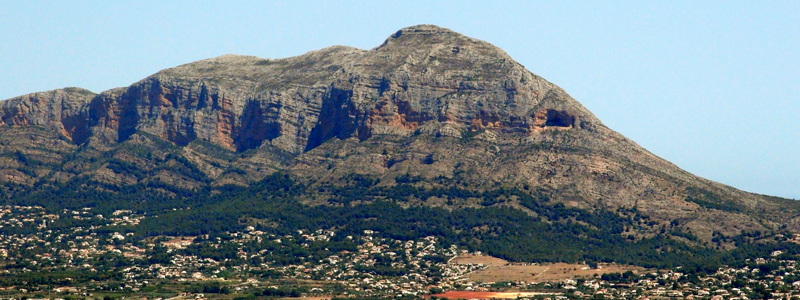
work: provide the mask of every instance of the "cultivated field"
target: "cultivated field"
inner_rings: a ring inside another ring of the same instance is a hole
[[[472,272],[464,277],[474,281],[479,282],[520,281],[525,281],[529,282],[536,281],[560,281],[565,279],[586,278],[592,278],[595,274],[599,276],[605,273],[612,273],[616,272],[621,273],[631,270],[635,272],[644,270],[638,267],[610,264],[602,264],[596,269],[591,269],[588,265],[560,263],[548,264],[526,264],[510,263],[501,259],[489,256],[481,256],[470,255],[466,256],[460,256],[450,261],[451,264],[484,264],[488,268]]]

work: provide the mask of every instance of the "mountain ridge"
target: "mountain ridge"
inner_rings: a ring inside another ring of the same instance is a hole
[[[708,244],[718,235],[734,236],[752,230],[800,229],[794,203],[749,193],[695,176],[655,155],[606,126],[564,90],[529,71],[494,45],[431,24],[400,29],[371,51],[337,45],[284,59],[264,59],[253,56],[225,55],[162,70],[127,87],[108,90],[97,94],[76,87],[29,94],[1,102],[0,181],[20,186],[5,186],[5,194],[13,198],[17,190],[31,191],[83,178],[109,185],[157,184],[188,190],[235,185],[249,186],[277,171],[291,174],[310,189],[299,201],[315,205],[336,203],[335,187],[351,184],[354,175],[380,179],[375,188],[409,185],[424,189],[456,187],[479,191],[507,188],[542,192],[557,203],[582,209],[604,211],[635,210],[654,219],[655,224],[628,229],[635,238],[658,235],[667,228],[686,231]],[[435,196],[413,200],[411,205],[438,206],[454,209],[484,206],[474,197],[450,199]],[[526,210],[516,197],[499,204]],[[22,136],[32,137],[33,143],[10,138]]]

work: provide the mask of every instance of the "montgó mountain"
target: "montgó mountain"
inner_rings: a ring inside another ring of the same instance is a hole
[[[630,243],[663,237],[699,249],[729,249],[748,241],[763,242],[768,233],[791,233],[798,230],[798,207],[793,201],[749,193],[692,175],[651,153],[606,126],[565,91],[529,71],[494,45],[436,26],[422,25],[405,28],[391,35],[382,45],[370,50],[336,46],[285,59],[265,59],[249,56],[227,55],[163,70],[130,86],[96,94],[76,87],[31,94],[0,102],[0,174],[5,202],[43,205],[57,208],[70,206],[125,207],[167,214],[171,201],[195,208],[207,206],[201,198],[247,192],[254,197],[278,197],[262,182],[289,178],[293,182],[279,193],[308,208],[358,207],[391,200],[404,209],[444,209],[452,213],[512,209],[539,225],[572,224]],[[535,229],[487,223],[469,228],[451,228],[455,239],[514,260],[514,251],[499,250],[498,240],[510,233],[521,234]],[[288,226],[290,218],[248,215],[231,222],[237,226],[255,220],[266,226]],[[561,232],[579,239],[592,240],[592,234]],[[227,209],[223,200],[217,208]]]

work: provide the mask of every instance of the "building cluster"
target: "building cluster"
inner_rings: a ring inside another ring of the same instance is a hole
[[[702,276],[695,276],[673,271],[642,274],[646,278],[640,280],[627,289],[628,294],[635,292],[651,298],[667,296],[672,297],[682,297],[690,299],[785,299],[800,298],[800,267],[795,259],[781,257],[782,252],[773,252],[771,258],[759,258],[752,260],[748,260],[746,265],[737,267],[728,267],[719,269],[716,273]],[[621,289],[611,293],[624,294],[627,290]]]
[[[480,264],[452,264],[451,259],[468,252],[453,245],[442,245],[434,236],[411,241],[394,239],[369,230],[346,236],[332,230],[299,230],[286,234],[266,233],[249,225],[240,232],[229,232],[221,236],[171,237],[139,237],[125,229],[139,224],[145,217],[134,212],[120,210],[104,216],[85,209],[50,212],[36,206],[5,206],[0,209],[0,298],[31,297],[52,293],[82,296],[101,295],[134,295],[156,291],[166,294],[209,297],[215,293],[267,295],[340,296],[361,298],[418,297],[448,291],[518,291],[547,292],[536,298],[567,299],[603,298],[608,299],[650,299],[671,298],[694,299],[781,299],[800,298],[800,266],[786,254],[776,251],[771,257],[754,259],[741,266],[721,268],[714,274],[696,275],[678,269],[607,275],[552,282],[473,282],[466,275],[486,267]],[[76,226],[62,226],[58,220],[75,222]]]
[[[780,252],[776,252],[774,257],[750,260],[743,266],[721,268],[712,274],[701,275],[684,273],[679,269],[642,272],[625,276],[607,276],[577,279],[568,279],[561,282],[539,283],[508,282],[509,287],[525,290],[540,290],[544,289],[561,292],[558,296],[540,298],[547,299],[708,299],[714,300],[731,299],[735,300],[758,299],[800,299],[800,266],[795,259],[780,258]],[[478,290],[486,290],[486,283]]]
[[[455,281],[481,265],[448,265],[449,260],[463,252],[453,245],[441,247],[434,236],[411,241],[383,238],[376,232],[365,230],[361,234],[342,237],[338,240],[354,247],[349,250],[333,251],[327,249],[293,262],[271,260],[280,249],[308,249],[331,242],[338,233],[327,230],[301,230],[285,235],[268,234],[249,226],[243,232],[229,232],[223,237],[160,237],[138,238],[122,229],[139,224],[145,217],[123,209],[106,216],[93,213],[90,208],[49,213],[39,206],[6,206],[0,212],[0,263],[3,267],[0,295],[27,292],[93,293],[102,292],[137,293],[149,286],[170,284],[201,285],[210,282],[219,282],[236,292],[245,292],[277,286],[288,278],[304,280],[314,288],[304,289],[304,295],[328,295],[335,292],[343,295],[370,296],[422,295],[431,291],[452,288]],[[59,274],[77,274],[116,274],[107,278],[93,278],[80,283],[74,278],[53,278]],[[234,250],[234,256],[209,257],[202,249]],[[51,225],[52,221],[66,218],[76,220],[78,225],[66,228]],[[39,282],[19,282],[25,275],[47,277]],[[247,248],[243,245],[256,245],[264,249]]]

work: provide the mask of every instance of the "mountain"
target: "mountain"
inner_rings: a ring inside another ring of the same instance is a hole
[[[203,205],[203,199],[217,195],[249,195],[253,197],[276,197],[267,182],[289,177],[295,190],[288,197],[307,208],[365,207],[388,199],[403,208],[440,208],[453,212],[511,208],[540,224],[569,224],[632,242],[664,238],[699,249],[729,249],[751,242],[799,231],[798,206],[794,201],[744,192],[691,174],[653,154],[608,127],[562,89],[527,70],[492,44],[432,25],[418,25],[397,31],[378,47],[368,50],[336,46],[285,59],[264,59],[251,56],[226,55],[163,70],[132,85],[96,94],[76,87],[31,94],[0,102],[0,180],[5,203],[44,205],[48,207],[129,207],[157,213],[176,203]],[[470,229],[495,237],[504,237],[509,228],[485,226]],[[487,246],[482,235],[476,237],[478,248]]]

